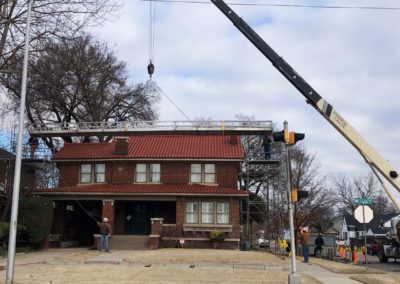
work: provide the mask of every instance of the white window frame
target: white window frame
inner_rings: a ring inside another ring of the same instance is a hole
[[[105,163],[85,163],[80,165],[80,181],[79,179],[80,184],[104,183],[106,182],[106,167]],[[83,179],[84,175],[87,179],[88,177],[87,181]],[[84,167],[86,168],[84,172]]]
[[[215,224],[215,209],[214,211],[215,206],[214,202],[210,202],[204,201],[205,202],[201,202],[201,223],[204,224]]]
[[[199,222],[198,217],[199,219],[199,203],[197,202],[187,202],[185,208],[185,223],[190,224],[198,224]]]
[[[213,163],[193,163],[191,164],[190,165],[190,183],[198,183],[211,184],[215,184],[216,182],[216,165]]]
[[[229,224],[230,222],[230,206],[229,202],[216,202],[217,207],[216,210],[216,223],[219,224]]]
[[[161,183],[161,164],[159,163],[137,163],[136,165],[135,182],[138,183]],[[139,170],[140,167],[140,172]]]
[[[215,225],[230,225],[230,204],[227,200],[226,202],[220,201],[188,201],[185,206],[185,224],[192,224]]]

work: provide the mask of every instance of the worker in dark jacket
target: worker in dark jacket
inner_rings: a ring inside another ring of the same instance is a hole
[[[321,234],[322,233],[318,233],[318,235],[316,239],[315,240],[315,245],[314,256],[317,256],[317,251],[322,257],[322,247],[324,244],[324,240]]]
[[[103,218],[103,222],[102,223],[98,222],[98,224],[100,228],[100,235],[99,251],[102,252],[103,248],[103,242],[105,245],[105,252],[110,252],[109,249],[109,236],[111,236],[111,227],[109,223],[108,222],[108,218],[104,217],[106,218]]]

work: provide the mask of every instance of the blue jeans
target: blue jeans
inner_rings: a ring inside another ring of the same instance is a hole
[[[109,244],[108,235],[101,235],[100,238],[99,249],[100,253],[103,249],[103,241],[105,244],[105,251],[108,252],[109,250]]]
[[[302,245],[302,251],[304,259],[304,262],[308,262],[309,258],[309,246],[307,245]]]

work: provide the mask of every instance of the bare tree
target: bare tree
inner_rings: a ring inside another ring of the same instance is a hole
[[[342,214],[352,214],[357,207],[358,206],[355,201],[355,198],[370,199],[375,203],[370,207],[378,214],[383,214],[392,213],[396,211],[394,206],[383,193],[381,186],[378,182],[373,172],[370,172],[364,176],[350,178],[344,177],[337,177],[334,181],[334,189],[336,193],[335,201],[337,205],[338,211]]]
[[[308,191],[308,197],[299,201],[295,208],[295,215],[294,213],[295,224],[297,227],[308,226],[313,226],[321,230],[326,229],[330,224],[330,218],[333,218],[332,213],[333,203],[331,194],[327,185],[325,176],[321,176],[319,172],[320,164],[315,154],[308,153],[304,146],[300,144],[290,149],[291,159],[291,169],[292,187],[301,190]]]
[[[116,0],[92,0],[88,1],[82,0],[35,0],[32,7],[31,36],[31,45],[35,50],[50,38],[56,39],[76,37],[85,27],[101,24],[111,16],[117,9],[120,6]],[[26,28],[26,21],[28,4],[29,0],[2,0],[0,3],[0,67],[1,73],[12,71],[8,69],[12,65],[15,57],[23,47]]]
[[[157,117],[155,106],[158,96],[152,84],[129,85],[127,81],[127,72],[125,63],[118,60],[105,44],[95,41],[90,36],[86,36],[70,40],[50,41],[43,45],[42,49],[31,61],[29,82],[27,92],[26,109],[27,117],[31,123],[42,124],[53,122],[64,123],[86,121],[105,121],[152,120]],[[20,73],[16,72],[2,82],[7,86],[8,92],[17,111],[20,95]],[[53,149],[54,145],[52,140],[46,139],[48,146]],[[16,65],[19,69],[22,60],[18,60]],[[105,137],[98,137],[101,141]]]

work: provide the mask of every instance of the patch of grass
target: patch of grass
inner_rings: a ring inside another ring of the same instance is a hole
[[[352,279],[360,282],[366,284],[395,284],[399,283],[399,275],[389,274],[382,275],[382,274],[377,275],[371,274],[373,275],[356,275],[349,277]]]
[[[34,251],[34,249],[30,246],[17,246],[15,250],[15,253],[26,253]],[[8,248],[6,247],[0,247],[0,256],[2,257],[6,257],[8,254]]]
[[[347,264],[334,261],[325,260],[316,258],[312,258],[312,263],[324,268],[330,271],[335,273],[346,274],[386,274],[386,272],[379,270],[369,268],[367,269],[364,267],[359,266],[352,264]]]

